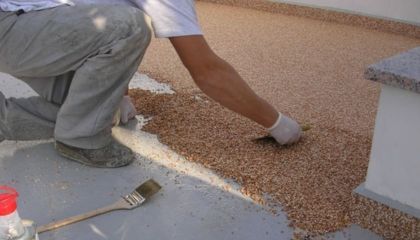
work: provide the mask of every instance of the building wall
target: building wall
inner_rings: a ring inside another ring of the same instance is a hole
[[[392,86],[382,85],[382,89],[376,121],[368,172],[365,185],[367,189],[378,194],[420,210],[420,156],[419,152],[420,138],[420,112],[418,107],[420,104],[420,94],[397,88]]]
[[[373,16],[383,18],[388,18],[401,21],[406,22],[412,23],[420,25],[420,0],[404,0],[400,1],[394,0],[270,0],[272,1],[290,3],[309,6],[316,7],[339,10],[349,12],[353,12],[365,15]]]

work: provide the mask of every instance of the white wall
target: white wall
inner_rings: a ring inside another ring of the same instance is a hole
[[[364,15],[369,15],[384,18],[389,18],[411,23],[420,24],[420,0],[352,0],[273,0],[271,1],[294,3],[302,5],[307,5],[319,7],[324,8],[330,8],[347,11],[353,12],[360,13]]]
[[[420,210],[420,107],[420,94],[382,84],[382,89],[377,116],[368,172],[365,185],[368,190],[410,206]]]

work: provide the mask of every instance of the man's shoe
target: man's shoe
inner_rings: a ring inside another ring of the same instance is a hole
[[[111,143],[104,147],[99,149],[83,149],[67,145],[58,141],[55,142],[55,147],[59,154],[67,158],[88,166],[102,168],[115,168],[122,167],[128,165],[133,162],[135,157],[132,150],[113,139]]]
[[[6,127],[3,127],[3,125],[1,121],[0,122],[0,143],[4,141],[6,139],[3,133],[2,134],[2,129]]]

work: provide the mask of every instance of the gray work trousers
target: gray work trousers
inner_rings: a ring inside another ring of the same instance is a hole
[[[88,149],[96,149],[107,145],[111,140],[111,130],[113,117],[132,77],[138,68],[151,39],[150,21],[147,16],[138,9],[126,6],[111,6],[92,5],[88,6],[62,6],[50,9],[25,13],[21,15],[11,12],[0,12],[0,72],[4,72],[24,81],[41,96],[22,99],[11,98],[7,100],[0,91],[0,138],[11,140],[29,140],[53,137],[58,141],[76,147]]]

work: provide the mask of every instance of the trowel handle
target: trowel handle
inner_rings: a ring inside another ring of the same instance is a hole
[[[92,211],[75,216],[71,217],[61,220],[52,222],[48,224],[38,227],[37,230],[38,233],[41,233],[49,231],[78,222],[94,217],[100,215],[110,212],[110,211],[126,209],[125,206],[126,205],[124,200],[123,199],[111,205]]]

